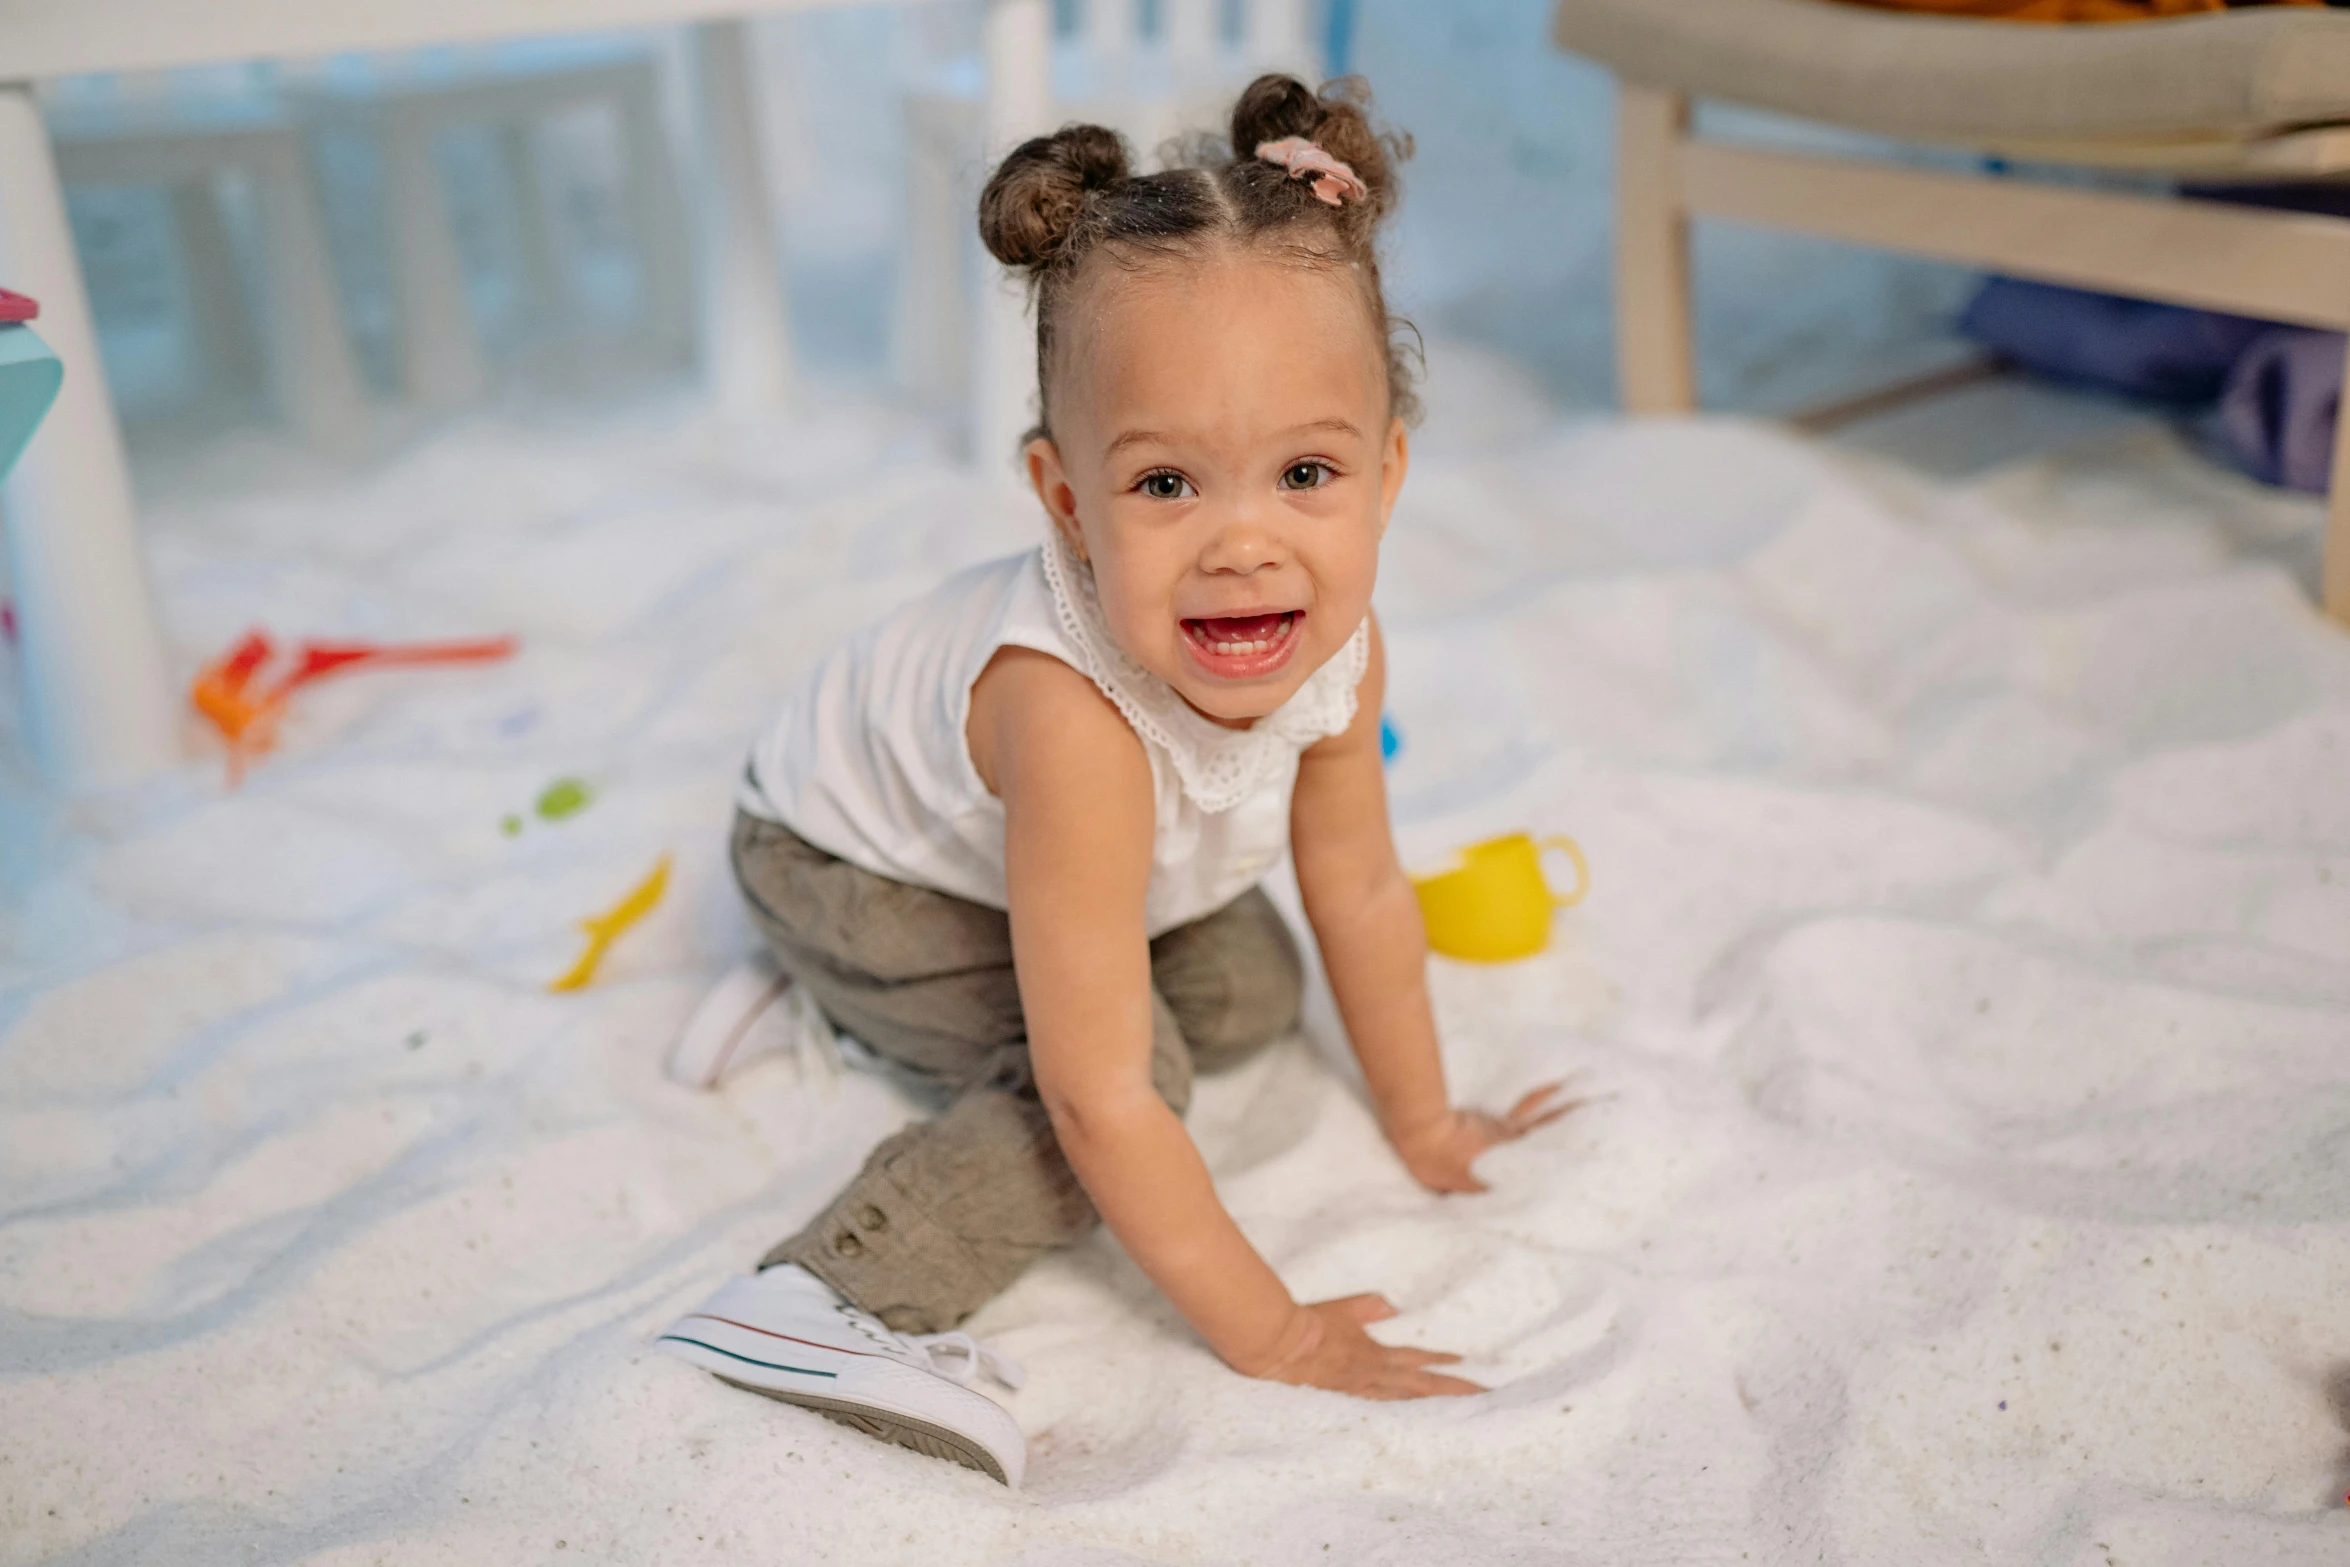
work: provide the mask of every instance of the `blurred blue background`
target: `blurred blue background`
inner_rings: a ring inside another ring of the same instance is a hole
[[[1596,410],[1613,404],[1609,280],[1613,92],[1606,74],[1549,46],[1543,0],[1325,0],[1309,18],[1326,69],[1366,76],[1386,117],[1418,143],[1389,254],[1394,301],[1428,332],[1484,344],[1524,365],[1561,407]],[[167,117],[200,123],[349,105],[424,88],[641,58],[661,81],[670,177],[691,194],[690,78],[678,37],[658,33],[179,73],[161,86],[91,78],[53,84],[47,94],[111,381],[138,450],[272,420],[263,342],[276,330],[261,201],[233,170],[212,182],[238,292],[227,296],[190,253],[185,198],[159,183],[74,178],[73,144]],[[975,98],[983,74],[978,0],[820,10],[752,24],[769,168],[799,369],[817,384],[950,403],[961,363],[905,340],[941,331],[909,301],[909,263],[926,241],[913,157],[925,101]],[[454,123],[433,138],[433,159],[464,276],[464,316],[477,336],[494,396],[607,395],[691,375],[691,348],[677,332],[647,329],[662,308],[643,245],[635,244],[625,124],[592,102],[533,122],[520,137],[493,125]],[[1951,325],[1972,280],[1954,269],[1841,249],[1814,241],[1700,225],[1697,261],[1703,394],[1712,408],[1781,413],[1965,356]],[[361,114],[310,113],[305,141],[349,347],[370,399],[397,400],[401,331],[385,158]],[[1083,51],[1087,21],[1079,0],[1059,0],[1054,13],[1064,56]],[[1717,114],[1710,127],[1735,134],[1792,135],[1755,117]],[[950,171],[963,202],[976,190],[975,152]],[[1164,24],[1163,5],[1141,6],[1144,45]]]

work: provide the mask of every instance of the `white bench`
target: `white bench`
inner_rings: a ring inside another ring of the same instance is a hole
[[[393,49],[536,34],[695,23],[710,188],[702,227],[705,309],[725,325],[703,337],[711,382],[729,403],[772,401],[789,388],[789,353],[775,236],[754,130],[754,86],[740,19],[746,15],[811,8],[828,0],[415,0],[362,6],[331,0],[20,0],[0,4],[0,280],[42,301],[42,333],[67,368],[57,404],[0,495],[24,673],[27,740],[45,773],[68,786],[131,779],[176,761],[180,707],[144,566],[118,421],[109,401],[52,151],[32,87],[43,78]],[[1048,0],[989,0],[987,146],[997,152],[1049,126],[1051,33]],[[1014,305],[1009,322],[991,317],[987,353],[999,359],[1024,331]]]
[[[169,102],[49,113],[61,177],[69,184],[155,186],[168,189],[198,335],[213,342],[212,359],[249,359],[257,337],[266,350],[267,382],[283,417],[315,445],[331,451],[356,452],[363,444],[369,420],[364,386],[343,317],[323,219],[301,129],[265,100],[256,99],[229,112],[180,112]],[[248,178],[258,198],[273,330],[255,331],[248,317],[215,181],[232,172]]]

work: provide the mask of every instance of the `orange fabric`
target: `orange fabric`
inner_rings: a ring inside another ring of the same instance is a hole
[[[1901,11],[2031,22],[2111,22],[2134,21],[2229,10],[2229,0],[1845,0],[1849,3]],[[2251,0],[2251,3],[2320,7],[2325,0]]]

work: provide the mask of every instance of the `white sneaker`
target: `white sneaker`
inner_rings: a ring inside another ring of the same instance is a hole
[[[829,1285],[796,1264],[782,1264],[728,1282],[703,1305],[669,1326],[656,1340],[664,1349],[736,1386],[801,1406],[888,1442],[979,1470],[1017,1489],[1025,1463],[1025,1439],[1004,1408],[971,1386],[983,1369],[1014,1390],[1025,1378],[1017,1364],[960,1333],[903,1336],[842,1299]]]
[[[709,1090],[754,1060],[773,1054],[812,1055],[829,1070],[837,1071],[837,1050],[832,1029],[810,996],[797,986],[763,955],[735,965],[710,990],[670,1048],[665,1071],[675,1082]]]

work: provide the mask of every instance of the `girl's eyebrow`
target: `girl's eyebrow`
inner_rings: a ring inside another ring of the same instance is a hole
[[[1331,417],[1294,426],[1282,433],[1286,435],[1298,435],[1313,432],[1330,432],[1360,439],[1361,432],[1351,421],[1338,417]]]
[[[1130,430],[1120,434],[1110,442],[1105,450],[1105,456],[1113,456],[1131,446],[1151,444],[1164,445],[1170,443],[1166,437],[1158,432],[1145,430]]]
[[[1289,427],[1279,433],[1284,436],[1294,436],[1317,432],[1330,432],[1360,439],[1361,432],[1352,422],[1340,417],[1330,417]],[[1105,456],[1113,456],[1130,447],[1140,445],[1173,445],[1171,438],[1159,432],[1139,429],[1125,431],[1113,439],[1105,449]]]

